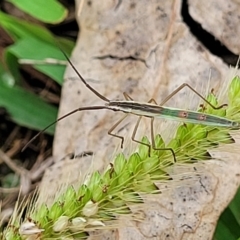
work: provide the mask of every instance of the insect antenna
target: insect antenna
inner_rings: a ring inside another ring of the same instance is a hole
[[[84,84],[87,88],[91,90],[94,94],[104,101],[109,102],[111,101],[105,97],[89,85],[79,72],[71,61],[70,59],[64,51],[60,48],[61,51],[67,60],[69,64],[70,64],[72,68]]]
[[[21,151],[23,152],[40,134],[44,133],[47,129],[55,124],[61,120],[75,113],[75,112],[87,110],[93,110],[108,109],[108,107],[104,106],[91,106],[89,107],[84,107],[76,109],[59,118],[58,119],[47,126],[39,132],[31,139],[27,142],[27,144],[23,147]],[[84,79],[80,73],[76,68],[70,59],[67,55],[61,48],[59,45],[59,47],[62,53],[67,60],[70,65],[77,75],[88,89],[94,93],[95,95],[101,99],[106,102],[110,102],[110,100],[109,99],[105,97],[88,84],[85,79]]]
[[[58,119],[47,126],[39,132],[32,138],[30,139],[22,149],[21,152],[22,152],[37,138],[40,134],[44,133],[47,129],[55,124],[61,120],[79,111],[90,110],[95,110],[108,109],[108,106],[91,106],[87,107],[84,107],[76,109],[70,112],[59,118]]]

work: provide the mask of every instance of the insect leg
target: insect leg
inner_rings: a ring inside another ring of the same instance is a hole
[[[176,162],[176,156],[174,150],[171,148],[157,148],[155,144],[154,135],[155,137],[154,130],[154,118],[151,118],[151,134],[152,148],[155,150],[162,150],[171,151],[172,156],[173,154],[174,162]],[[156,101],[154,100],[156,99],[151,98],[153,99],[151,99],[147,102],[151,103],[152,102],[156,104],[157,105],[158,105]]]
[[[142,117],[141,115],[138,119],[138,120],[134,128],[131,139],[132,139],[132,141],[143,145],[147,146],[149,150],[148,149],[148,154],[150,158],[151,149],[151,145],[147,143],[145,143],[135,139],[136,133],[139,126],[139,124],[142,118]]]
[[[152,145],[152,149],[156,150],[160,150],[165,151],[165,150],[167,151],[171,151],[171,153],[174,159],[174,162],[176,162],[176,156],[174,150],[171,148],[157,148],[155,144],[154,133],[154,129],[153,125],[154,121],[154,118],[151,118],[151,137]]]
[[[185,87],[187,87],[193,92],[200,97],[200,98],[214,109],[220,109],[225,106],[227,106],[227,104],[223,104],[219,106],[217,106],[217,107],[213,105],[205,98],[193,88],[188,84],[186,83],[184,83],[181,85],[176,89],[168,96],[161,102],[160,106],[164,105],[168,100],[169,100],[181,90]]]
[[[133,132],[132,137],[131,136],[132,141],[136,142],[140,144],[142,144],[148,147],[149,151],[148,152],[150,157],[151,150],[151,146],[154,150],[164,150],[171,151],[172,154],[174,158],[175,163],[176,161],[176,159],[175,154],[173,150],[174,149],[168,148],[156,148],[155,144],[154,135],[153,126],[153,122],[154,118],[151,118],[151,135],[152,147],[151,145],[140,141],[135,139],[136,133],[139,126],[139,124],[142,118],[142,116],[141,115],[138,119],[138,120],[134,128]],[[152,103],[152,102],[155,103],[157,106],[157,102],[153,99],[151,99],[147,102]]]
[[[116,137],[120,139],[121,139],[121,148],[123,148],[124,138],[123,136],[118,136],[120,135],[114,134],[112,133],[115,128],[129,115],[127,114],[125,115],[118,121],[109,129],[108,134],[114,137]]]
[[[131,139],[133,140],[131,141],[133,141],[140,144],[144,145],[148,147],[148,154],[150,158],[151,149],[151,145],[140,141],[135,139],[136,133],[139,126],[139,124],[142,118],[142,117],[141,115],[138,119],[138,120],[134,128]],[[149,103],[154,102],[157,106],[157,102],[153,99],[151,99],[148,101]]]
[[[108,132],[108,134],[114,137],[120,138],[121,140],[121,148],[123,148],[124,138],[123,136],[118,136],[120,135],[114,134],[112,133],[115,128],[129,115],[127,113],[125,116],[120,119],[120,120],[116,122]],[[123,94],[125,99],[128,100],[133,100],[125,91]]]
[[[123,92],[124,98],[127,100],[129,100],[133,101],[133,99],[125,92]]]

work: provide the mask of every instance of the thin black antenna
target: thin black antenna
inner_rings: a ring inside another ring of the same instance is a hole
[[[79,111],[90,110],[94,110],[109,109],[108,106],[91,106],[89,107],[84,107],[76,109],[70,112],[59,118],[58,119],[47,126],[42,130],[36,134],[33,138],[28,141],[26,145],[22,148],[21,152],[23,152],[37,137],[44,132],[50,127],[52,126],[61,120]]]
[[[89,85],[85,80],[80,73],[73,64],[65,52],[60,48],[61,51],[67,60],[68,62],[71,66],[78,76],[88,89],[89,89],[97,96],[104,101],[109,102],[111,101],[105,97]]]
[[[50,124],[42,130],[35,135],[32,139],[28,141],[26,145],[22,148],[21,152],[23,152],[38,136],[47,130],[47,129],[55,124],[61,120],[79,111],[88,110],[95,110],[104,109],[108,109],[108,107],[106,106],[91,106],[89,107],[84,107],[76,109],[70,112],[59,118],[55,121]],[[58,46],[61,51],[77,75],[88,89],[92,91],[95,95],[101,99],[106,102],[110,102],[110,100],[105,97],[89,85],[85,80],[80,73],[73,64],[70,59],[60,46]]]

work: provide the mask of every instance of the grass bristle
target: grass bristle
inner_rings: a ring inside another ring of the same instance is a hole
[[[233,153],[238,151],[239,133],[238,129],[233,130],[225,128],[219,128],[187,123],[178,126],[174,135],[168,142],[159,135],[155,135],[155,143],[158,148],[170,147],[175,151],[177,162],[175,163],[172,155],[169,151],[151,150],[152,155],[148,156],[148,147],[139,144],[137,150],[132,150],[130,155],[118,154],[109,166],[102,172],[95,171],[85,175],[79,182],[77,186],[67,186],[66,190],[54,197],[51,204],[40,203],[36,204],[32,201],[24,221],[20,221],[21,212],[13,216],[10,224],[3,233],[3,239],[84,239],[92,232],[97,235],[103,234],[102,230],[113,229],[126,226],[131,227],[137,226],[143,232],[148,223],[147,219],[158,214],[163,216],[158,223],[164,231],[178,215],[184,225],[189,220],[181,213],[189,211],[201,212],[201,204],[209,204],[212,200],[218,183],[217,179],[208,169],[208,162],[214,158],[222,160],[218,162],[220,173],[222,165],[227,164],[229,152]],[[205,112],[224,117],[240,122],[239,118],[240,86],[240,79],[236,74],[232,79],[228,88],[228,101],[225,93],[221,93],[222,100],[210,93],[207,98],[213,104],[227,100],[228,105],[225,109],[214,110],[205,104]],[[197,215],[193,214],[190,228],[195,229],[198,222]],[[150,142],[146,136],[141,139],[146,143]]]

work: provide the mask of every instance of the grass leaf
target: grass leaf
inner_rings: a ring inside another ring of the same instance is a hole
[[[0,70],[0,107],[4,107],[7,111],[10,116],[11,120],[12,120],[22,126],[38,130],[41,130],[55,120],[57,116],[57,108],[50,105],[45,102],[39,97],[17,86],[10,86],[6,84],[2,81],[7,73]],[[51,126],[46,132],[50,134],[54,133],[55,126]]]
[[[61,22],[65,19],[68,13],[67,9],[61,4],[58,1],[54,0],[42,1],[44,0],[33,0],[35,1],[24,0],[18,1],[20,0],[7,0],[23,11],[27,13],[37,19],[43,22],[52,24]]]
[[[5,56],[8,67],[9,66],[13,65],[14,61],[11,61],[14,57],[18,59],[42,60],[48,58],[52,58],[58,60],[66,60],[64,56],[56,45],[51,44],[35,38],[23,38],[11,46],[6,49]],[[62,84],[63,80],[63,75],[66,67],[65,65],[51,64],[45,63],[47,64],[34,64],[33,66],[34,68],[50,77],[60,84]],[[11,72],[18,67],[19,66],[11,66]]]

